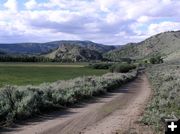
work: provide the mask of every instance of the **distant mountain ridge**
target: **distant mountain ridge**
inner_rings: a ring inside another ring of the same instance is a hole
[[[48,53],[52,51],[57,49],[59,47],[64,44],[76,45],[84,47],[89,49],[92,50],[99,51],[97,52],[103,53],[111,50],[116,48],[113,46],[109,46],[96,43],[89,41],[73,41],[64,40],[60,41],[56,41],[44,43],[19,43],[5,44],[1,43],[0,46],[0,52],[6,53],[9,54],[23,54],[36,55],[44,53]]]
[[[15,54],[22,55],[26,54],[29,55],[33,55],[44,56],[52,59],[56,59],[56,61],[83,61],[98,60],[102,60],[107,59],[113,61],[121,61],[121,59],[126,58],[139,59],[143,59],[151,57],[154,55],[160,54],[162,56],[167,60],[172,60],[179,59],[180,57],[180,31],[169,31],[167,32],[160,33],[158,34],[150,37],[138,43],[129,43],[125,45],[121,46],[110,46],[96,43],[89,41],[78,41],[68,40],[56,41],[44,43],[28,43],[0,44],[0,55],[17,55]]]
[[[141,42],[137,43],[129,43],[118,49],[113,50],[106,53],[104,56],[105,57],[111,60],[117,60],[121,58],[127,58],[140,59],[152,56],[158,54],[159,54],[165,57],[165,59],[169,60],[174,59],[178,59],[180,56],[180,31],[167,31],[169,32],[165,32],[152,36],[149,38]]]
[[[15,43],[11,44],[0,44],[0,51],[4,52],[4,53],[12,55],[17,54],[28,54],[32,55],[30,54],[34,55],[38,54],[45,53],[53,49],[55,49],[59,46],[56,44],[36,43]]]

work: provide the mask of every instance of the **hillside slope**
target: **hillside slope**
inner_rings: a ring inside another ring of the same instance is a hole
[[[126,45],[121,48],[113,50],[105,54],[104,57],[108,58],[109,59],[117,60],[121,58],[129,58],[127,57],[138,59],[145,58],[156,54],[160,54],[164,56],[165,56],[166,59],[177,59],[180,55],[180,31],[169,31],[171,32],[166,32],[155,35],[141,42],[137,43],[130,43]]]
[[[58,49],[55,50],[48,54],[44,55],[46,57],[51,59],[55,59],[57,61],[68,62],[66,61],[71,62],[83,61],[96,60],[102,60],[102,56],[101,53],[95,50],[88,49],[88,48],[76,45],[66,44],[61,44]]]

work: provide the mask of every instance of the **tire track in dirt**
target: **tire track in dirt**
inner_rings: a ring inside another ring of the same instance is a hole
[[[139,76],[136,80],[133,81],[106,95],[100,97],[96,97],[92,100],[82,103],[75,107],[62,111],[53,113],[49,115],[41,117],[41,119],[29,121],[16,126],[16,127],[5,130],[0,133],[9,134],[82,134],[80,133],[87,134],[108,134],[120,132],[118,133],[124,133],[130,130],[141,131],[141,127],[135,123],[138,120],[142,113],[144,108],[148,101],[148,99],[151,95],[151,90],[146,76],[144,74]],[[148,132],[151,134],[151,131]]]
[[[132,94],[125,95],[126,97],[126,101],[125,103],[121,102],[119,102],[125,104],[110,115],[106,117],[98,122],[89,127],[88,127],[81,132],[84,134],[129,134],[133,133],[134,134],[150,134],[154,133],[149,128],[138,123],[137,123],[143,113],[145,107],[149,100],[151,95],[151,91],[149,83],[146,76],[144,75],[143,75],[137,79],[137,80],[130,84],[126,87],[127,89],[134,92],[132,96]]]

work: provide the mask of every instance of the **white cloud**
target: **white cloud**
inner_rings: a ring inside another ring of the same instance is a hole
[[[98,8],[101,8],[99,9],[105,12],[111,12],[111,8],[113,7],[114,8],[117,6],[118,2],[118,0],[95,0],[95,4],[96,3]]]
[[[33,9],[37,7],[38,5],[36,1],[37,0],[29,0],[29,1],[25,3],[25,7],[28,9]]]
[[[107,23],[112,24],[118,23],[118,22],[121,18],[121,17],[114,13],[109,13],[108,15],[107,13],[106,19]]]
[[[140,23],[145,23],[149,21],[150,19],[150,17],[146,16],[141,16],[136,20]]]
[[[162,32],[176,30],[180,30],[180,23],[178,22],[164,21],[166,22],[163,22],[155,24],[150,24],[148,30],[148,34],[151,35],[152,35]]]
[[[176,30],[180,29],[179,25],[180,17],[180,1],[174,0],[87,0],[47,0],[46,2],[35,0],[27,0],[26,2],[18,1],[20,5],[23,5],[25,6],[18,9],[18,4],[16,0],[7,0],[4,4],[5,9],[0,9],[0,37],[1,41],[10,41],[12,42],[17,40],[14,38],[17,38],[19,42],[24,42],[29,41],[33,42],[38,41],[54,40],[69,39],[75,39],[90,40],[102,43],[109,44],[121,44],[134,41],[134,42],[139,41],[153,34],[168,30]]]
[[[13,12],[16,12],[18,8],[18,4],[16,0],[7,0],[5,4],[4,2],[4,7],[5,7],[9,10]]]

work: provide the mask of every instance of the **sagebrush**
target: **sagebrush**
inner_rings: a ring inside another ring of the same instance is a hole
[[[146,109],[144,116],[142,120],[145,124],[150,125],[152,125],[154,129],[158,132],[163,130],[163,123],[161,119],[167,117],[171,117],[171,119],[173,115],[178,116],[180,116],[180,66],[178,65],[173,65],[164,64],[160,65],[157,65],[152,67],[148,69],[147,70],[148,77],[152,85],[153,93],[153,97],[151,101]]]
[[[52,83],[45,83],[38,86],[7,86],[1,89],[0,90],[0,123],[3,124],[11,123],[16,120],[19,119],[24,119],[34,115],[35,114],[40,114],[45,111],[53,110],[55,108],[59,108],[71,105],[83,99],[84,98],[93,96],[101,94],[106,92],[112,89],[114,89],[131,80],[135,78],[137,74],[137,72],[136,71],[124,74],[118,73],[109,73],[102,76],[92,76],[72,79],[72,80],[63,81],[59,81]]]

